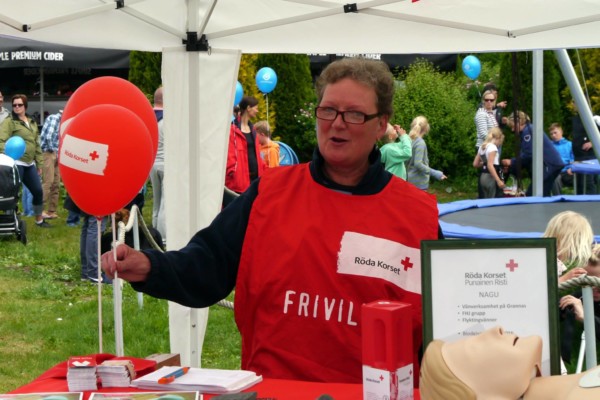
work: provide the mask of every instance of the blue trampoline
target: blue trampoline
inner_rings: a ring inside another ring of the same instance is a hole
[[[533,238],[541,237],[550,219],[559,212],[571,210],[586,216],[591,223],[597,242],[600,242],[600,195],[567,195],[550,197],[524,197],[470,200],[466,200],[442,204],[438,204],[440,216],[440,226],[446,238],[479,239]]]
[[[296,154],[292,148],[288,145],[284,143],[279,141],[274,141],[279,144],[280,150],[280,166],[287,165],[291,165],[298,164],[299,160]]]

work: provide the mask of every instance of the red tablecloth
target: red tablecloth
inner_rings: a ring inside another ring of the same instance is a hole
[[[275,400],[310,400],[315,399],[324,394],[329,394],[334,400],[361,400],[363,395],[362,384],[321,383],[274,379],[265,379],[261,382],[245,391],[250,392],[257,392],[259,398],[267,398]],[[33,381],[11,392],[14,393],[68,392],[68,387],[66,379],[67,367],[67,362],[62,362],[44,373]],[[133,361],[138,377],[144,375],[155,370],[156,362],[144,359],[125,357],[117,357],[107,354],[94,355],[98,364],[108,359],[128,359]],[[107,388],[98,390],[98,392],[123,392],[144,391],[133,388]],[[85,391],[83,400],[87,400],[93,391]],[[415,390],[415,400],[420,400],[419,392]],[[212,399],[213,395],[204,395],[204,399]]]

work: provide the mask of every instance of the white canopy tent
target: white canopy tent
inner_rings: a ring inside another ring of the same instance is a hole
[[[90,47],[163,52],[163,81],[165,91],[166,189],[168,248],[177,248],[184,245],[197,230],[209,224],[220,209],[224,178],[228,129],[241,53],[450,53],[600,47],[600,0],[419,0],[374,0],[348,4],[348,0],[83,0],[0,0],[0,33],[63,44]],[[198,313],[173,306],[171,310],[172,350],[182,353],[182,362],[189,365],[198,365],[206,313]],[[592,137],[595,148],[600,148],[600,139]]]

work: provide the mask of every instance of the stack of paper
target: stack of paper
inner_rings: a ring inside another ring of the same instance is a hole
[[[98,389],[97,383],[96,362],[94,357],[82,356],[78,356],[76,357],[70,357],[68,363],[67,380],[69,391],[94,390]]]
[[[142,389],[153,389],[173,391],[174,390],[198,391],[204,393],[213,393],[217,394],[228,393],[237,393],[261,381],[262,377],[250,371],[240,370],[231,370],[190,368],[188,372],[183,375],[178,377],[170,383],[164,384],[157,383],[161,378],[181,368],[179,367],[163,367],[152,373],[132,381],[132,386]]]
[[[132,381],[135,377],[135,371],[133,363],[129,360],[107,360],[97,367],[97,371],[103,388],[112,387],[129,387]]]

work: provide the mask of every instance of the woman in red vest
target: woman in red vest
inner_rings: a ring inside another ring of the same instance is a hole
[[[386,63],[364,59],[342,59],[331,64],[323,71],[317,83],[317,145],[312,162],[268,170],[216,217],[210,226],[198,232],[183,250],[164,253],[156,251],[139,252],[125,246],[118,246],[116,261],[110,253],[103,254],[102,265],[110,277],[116,272],[137,290],[191,307],[206,307],[224,298],[235,288],[235,318],[242,337],[242,368],[252,370],[269,378],[358,383],[362,381],[361,340],[361,304],[382,299],[406,302],[413,304],[413,331],[400,334],[413,337],[415,376],[418,376],[418,350],[421,344],[420,240],[439,238],[437,202],[435,198],[385,170],[376,143],[384,133],[393,110],[394,80]]]

